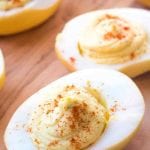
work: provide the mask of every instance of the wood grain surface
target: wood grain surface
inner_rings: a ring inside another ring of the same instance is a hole
[[[6,67],[6,82],[4,88],[0,92],[0,150],[4,150],[6,149],[4,145],[3,138],[4,131],[9,120],[12,115],[16,109],[21,103],[38,90],[52,81],[57,79],[62,76],[69,73],[67,70],[60,62],[57,58],[54,51],[54,46],[56,34],[61,30],[65,23],[67,21],[75,16],[88,11],[104,8],[121,7],[128,7],[126,6],[135,7],[143,7],[134,0],[63,0],[57,12],[53,17],[49,19],[43,24],[36,28],[26,32],[15,35],[4,37],[0,37],[0,46],[2,49],[5,57]],[[146,105],[146,110],[144,120],[142,126],[140,130],[136,136],[127,147],[126,150],[150,150],[150,86],[150,73],[147,73],[134,79],[137,84],[141,90],[145,99]]]

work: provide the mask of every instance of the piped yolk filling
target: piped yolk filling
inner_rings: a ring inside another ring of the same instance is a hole
[[[138,25],[134,25],[132,24],[128,21],[120,17],[112,15],[107,14],[97,18],[84,30],[79,39],[78,44],[80,54],[81,54],[90,58],[98,63],[110,64],[123,63],[127,61],[131,60],[142,54],[146,51],[146,40],[147,40],[145,31]]]
[[[0,0],[0,10],[8,10],[19,7],[23,7],[24,5],[30,1],[31,0]]]
[[[54,100],[45,102],[45,103],[40,105],[37,109],[32,115],[31,120],[28,126],[28,131],[30,131],[30,135],[32,139],[36,146],[40,149],[68,149],[72,150],[77,149],[82,149],[87,147],[95,142],[103,132],[107,124],[109,118],[109,114],[107,110],[106,104],[103,99],[101,102],[99,95],[97,91],[89,86],[85,88],[78,88],[73,85],[69,86],[66,86],[62,92],[58,94]]]

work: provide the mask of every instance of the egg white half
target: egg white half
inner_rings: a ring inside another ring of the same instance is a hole
[[[62,0],[32,0],[25,4],[24,6],[20,7],[13,8],[9,10],[0,10],[0,35],[5,35],[12,34],[27,30],[40,24],[45,21],[49,17],[53,15],[57,9],[61,1]]]
[[[150,71],[150,26],[149,28],[150,20],[150,12],[146,10],[133,8],[116,8],[112,9],[107,9],[95,11],[87,13],[84,14],[74,18],[67,23],[61,33],[57,35],[55,48],[58,56],[62,61],[71,71],[84,69],[89,68],[106,68],[118,70],[130,76],[130,77],[134,77],[148,71]],[[123,63],[113,64],[98,64],[91,60],[87,58],[80,55],[78,48],[78,42],[80,35],[85,28],[86,28],[89,23],[95,16],[99,16],[103,14],[110,14],[122,17],[123,18],[136,24],[136,23],[140,25],[148,35],[147,48],[147,52],[142,55],[132,60]],[[73,62],[71,62],[70,58],[74,58],[76,60]]]
[[[6,11],[4,10],[0,10],[0,17],[4,18],[4,17],[8,16],[7,17],[14,15],[18,13],[22,13],[20,12],[25,11],[32,9],[34,10],[38,9],[42,9],[40,10],[45,9],[47,9],[52,6],[56,3],[62,1],[60,0],[32,0],[28,2],[28,3],[21,7],[12,8],[12,9]]]
[[[12,117],[6,129],[4,137],[5,143],[8,150],[36,150],[36,148],[33,144],[28,132],[26,131],[25,126],[28,122],[31,114],[38,105],[43,101],[48,100],[53,93],[57,91],[60,87],[64,87],[64,85],[75,85],[79,87],[85,87],[88,80],[91,84],[91,87],[96,88],[104,97],[108,106],[108,109],[111,109],[112,106],[116,105],[116,100],[119,107],[113,114],[110,118],[108,125],[102,135],[96,143],[90,146],[88,149],[93,150],[120,149],[124,147],[130,140],[133,136],[137,130],[142,120],[144,113],[145,106],[144,103],[143,98],[139,90],[132,80],[125,75],[116,71],[103,69],[89,69],[87,70],[79,71],[68,75],[57,80],[53,82],[36,93],[24,102],[16,111]]]

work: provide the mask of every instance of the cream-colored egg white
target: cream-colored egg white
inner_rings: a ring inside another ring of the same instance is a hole
[[[55,47],[58,57],[71,71],[84,69],[89,68],[106,68],[118,70],[130,76],[130,77],[134,77],[139,75],[150,70],[150,26],[149,28],[150,20],[150,12],[146,10],[133,8],[114,8],[112,9],[104,9],[87,13],[84,14],[77,17],[76,17],[67,23],[61,33],[59,33],[56,39],[56,43]],[[125,63],[109,64],[99,64],[91,60],[86,57],[81,56],[78,46],[78,41],[80,37],[80,35],[89,24],[90,21],[97,16],[99,16],[103,14],[109,14],[118,16],[123,18],[131,22],[132,23],[140,25],[146,33],[148,38],[147,43],[147,48],[145,53],[140,56],[128,61],[124,62]],[[75,61],[72,61],[71,58],[74,58]]]
[[[5,143],[8,150],[36,150],[36,148],[33,144],[28,132],[26,131],[25,127],[29,120],[31,114],[34,110],[41,102],[49,99],[51,95],[59,90],[65,85],[74,85],[80,87],[86,86],[87,82],[90,82],[91,86],[96,89],[102,94],[106,101],[109,110],[112,106],[116,105],[116,100],[119,107],[111,115],[108,124],[101,137],[92,145],[88,149],[92,150],[121,149],[125,147],[136,132],[142,120],[144,113],[145,106],[144,103],[143,98],[139,90],[132,80],[125,75],[119,72],[113,70],[101,69],[88,69],[86,70],[78,71],[63,77],[53,82],[36,93],[24,102],[16,111],[12,117],[6,129],[4,137]]]

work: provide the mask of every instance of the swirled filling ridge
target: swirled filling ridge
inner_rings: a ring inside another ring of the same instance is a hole
[[[73,85],[69,85],[71,86],[66,86],[62,92],[57,94],[57,95],[54,99],[45,102],[39,105],[32,115],[31,119],[28,126],[28,131],[30,131],[30,135],[35,145],[41,150],[54,150],[58,149],[65,150],[69,149],[72,150],[82,149],[87,147],[95,142],[103,132],[106,126],[109,116],[106,108],[103,103],[102,103],[96,98],[98,93],[94,90],[90,88],[78,88]]]
[[[81,35],[78,42],[79,49],[82,54],[82,55],[86,56],[91,59],[98,63],[110,64],[123,63],[125,62],[133,59],[144,53],[146,50],[146,43],[147,37],[145,31],[138,25],[133,24],[126,20],[120,17],[108,14],[105,14],[100,17],[95,19],[84,31]]]

